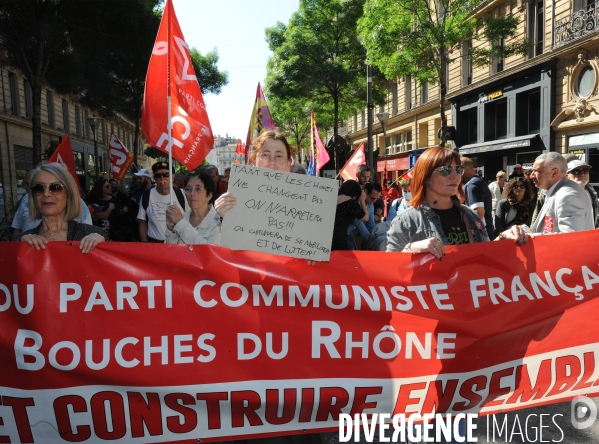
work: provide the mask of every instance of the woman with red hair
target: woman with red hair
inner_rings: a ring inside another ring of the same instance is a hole
[[[445,246],[489,241],[484,224],[475,212],[460,202],[459,196],[463,195],[461,179],[464,169],[461,165],[460,154],[450,149],[439,146],[430,148],[423,152],[417,161],[412,174],[411,185],[412,199],[409,203],[410,207],[393,220],[387,236],[387,251],[398,251],[414,253],[429,253],[441,260],[445,253]],[[514,239],[520,244],[526,242],[526,234],[521,227],[513,227],[508,231],[502,232],[497,239]]]

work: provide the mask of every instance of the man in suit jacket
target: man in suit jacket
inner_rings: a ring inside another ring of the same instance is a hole
[[[531,228],[532,232],[544,234],[574,232],[594,229],[592,205],[588,196],[580,185],[566,177],[568,167],[565,159],[561,154],[554,152],[548,152],[537,157],[533,165],[531,178],[537,187],[545,191],[545,200],[537,218]]]

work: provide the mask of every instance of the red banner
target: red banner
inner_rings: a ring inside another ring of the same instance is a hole
[[[118,180],[123,180],[133,161],[133,156],[122,143],[114,133],[111,133],[109,154],[111,163],[111,171],[112,177]]]
[[[168,152],[168,106],[167,97],[170,97],[173,157],[190,170],[197,168],[202,162],[213,147],[214,139],[200,88],[185,41],[177,20],[171,0],[167,0],[146,76],[142,114],[142,129],[148,143],[164,152]]]
[[[365,156],[364,145],[365,144],[361,143],[348,160],[344,166],[339,173],[341,177],[345,180],[357,180],[357,170],[358,166],[366,163]]]
[[[53,443],[108,440],[131,443],[201,440],[277,435],[336,428],[339,413],[491,413],[562,401],[578,395],[599,394],[599,340],[599,266],[597,262],[599,231],[539,237],[520,247],[508,241],[446,248],[447,254],[441,263],[430,255],[370,252],[333,252],[329,263],[310,265],[303,260],[211,246],[103,244],[83,257],[75,242],[51,242],[43,252],[32,249],[24,243],[0,244],[0,397],[0,441]],[[584,245],[566,259],[554,252],[568,251],[571,245]]]
[[[70,140],[70,135],[67,134],[51,156],[48,160],[48,162],[56,162],[62,164],[69,172],[74,179],[79,191],[80,196],[82,196],[82,191],[80,185],[79,179],[77,174],[72,147]],[[96,168],[100,168],[97,165]]]

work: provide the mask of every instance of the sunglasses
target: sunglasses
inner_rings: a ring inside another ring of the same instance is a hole
[[[513,189],[525,189],[526,187],[526,185],[522,184],[520,185],[515,185],[514,184]]]
[[[48,185],[43,185],[45,184],[38,183],[29,188],[34,196],[39,196],[45,193],[46,187],[47,187],[52,195],[58,195],[62,194],[65,186],[60,183],[52,183]]]
[[[464,166],[460,165],[453,166],[449,165],[448,165],[440,167],[440,168],[436,170],[438,171],[441,175],[445,177],[450,175],[452,172],[455,167],[456,174],[460,176],[462,176],[464,172]]]
[[[170,177],[170,173],[168,172],[165,172],[161,173],[155,173],[154,176],[155,179],[166,178]]]
[[[584,174],[589,174],[590,172],[590,170],[585,168],[581,169],[576,169],[571,171],[570,173],[576,176],[578,176]]]

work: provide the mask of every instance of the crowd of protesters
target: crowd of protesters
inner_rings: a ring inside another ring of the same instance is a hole
[[[517,164],[509,176],[502,169],[496,173],[496,181],[486,184],[471,160],[447,148],[433,147],[425,151],[417,161],[410,179],[377,183],[369,166],[359,165],[355,180],[347,180],[339,187],[331,250],[360,250],[428,252],[442,260],[445,246],[494,240],[512,239],[520,243],[526,242],[523,232],[528,236],[551,233],[579,231],[599,228],[599,206],[597,194],[589,182],[590,165],[574,156],[548,152],[539,156],[530,169]],[[38,178],[43,166],[27,172],[22,184],[28,192],[19,203],[12,225],[14,240],[28,240],[30,245],[40,247],[49,241],[63,238],[56,233],[67,233],[69,221],[96,226],[103,240],[130,242],[219,244],[222,219],[237,200],[228,190],[230,167],[221,176],[214,165],[205,165],[187,175],[177,172],[166,162],[156,162],[150,170],[142,168],[136,172],[126,194],[115,179],[98,179],[84,201],[80,199],[77,214],[69,214],[60,227],[49,226],[45,211],[55,210],[62,191],[70,199],[72,191],[63,179],[42,183]],[[255,166],[304,174],[298,164],[291,166],[291,148],[280,131],[265,131],[256,139],[250,161]],[[30,241],[33,233],[43,240]]]

